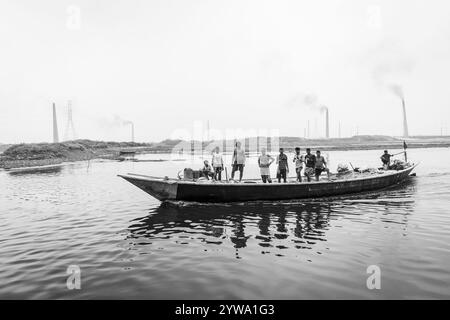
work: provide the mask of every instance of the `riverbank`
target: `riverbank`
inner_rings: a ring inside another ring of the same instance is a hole
[[[377,136],[362,135],[346,138],[311,139],[296,137],[281,137],[272,139],[264,137],[253,137],[240,140],[245,150],[253,152],[259,150],[261,146],[266,145],[269,152],[278,152],[278,147],[282,147],[288,152],[294,152],[295,147],[299,147],[303,150],[310,148],[314,150],[335,151],[370,150],[399,149],[403,149],[403,140],[407,143],[408,148],[450,148],[450,136],[418,136],[410,137],[406,139],[387,136]],[[215,146],[219,146],[222,152],[227,153],[233,152],[234,146],[234,140],[188,141],[178,140],[165,140],[148,147],[143,148],[140,152],[155,153],[179,153],[202,152],[210,152]]]
[[[207,152],[218,145],[225,154],[233,151],[234,141],[226,140],[215,141],[193,142],[178,140],[166,140],[156,143],[109,142],[86,140],[77,140],[59,143],[19,144],[11,146],[0,155],[0,168],[7,169],[42,166],[55,165],[65,162],[83,161],[100,158],[107,159],[119,159],[120,152],[129,151],[137,154],[154,153],[190,152],[194,150],[198,151],[203,149]],[[294,148],[298,146],[304,150],[308,147],[314,150],[333,151],[403,149],[403,139],[385,136],[356,136],[351,138],[315,139],[309,139],[294,137],[280,137],[278,141],[279,147],[283,147],[288,152],[293,152]],[[422,137],[418,136],[405,139],[409,149],[420,148],[450,148],[450,137],[446,136]],[[262,141],[266,141],[264,137],[245,138],[245,149],[251,151],[249,146],[258,146]],[[270,148],[270,138],[267,146],[270,152],[277,152]]]
[[[66,162],[83,161],[100,158],[113,159],[118,157],[120,151],[149,146],[149,144],[126,142],[107,142],[87,140],[77,140],[59,143],[16,144],[11,146],[0,155],[0,168],[9,169],[54,165],[60,164]]]

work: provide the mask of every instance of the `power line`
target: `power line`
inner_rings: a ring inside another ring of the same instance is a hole
[[[72,101],[70,100],[68,101],[67,114],[67,120],[65,134],[65,140],[76,140],[76,132],[74,126],[72,108]]]

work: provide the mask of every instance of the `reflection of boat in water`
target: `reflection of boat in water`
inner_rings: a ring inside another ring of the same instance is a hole
[[[378,219],[399,226],[406,226],[408,214],[412,212],[414,208],[413,194],[415,193],[415,184],[413,179],[409,179],[400,184],[381,192],[357,194],[351,196],[330,198],[327,202],[320,200],[253,202],[249,202],[222,204],[195,204],[179,202],[164,202],[146,214],[131,221],[128,228],[127,239],[138,245],[158,244],[158,241],[171,239],[178,244],[190,244],[194,241],[199,241],[207,245],[231,246],[237,249],[256,246],[260,249],[262,254],[270,253],[277,254],[282,254],[285,249],[323,249],[318,243],[327,241],[327,231],[333,228],[342,226],[345,220],[349,223],[360,222],[367,226],[367,221],[374,210]]]
[[[325,197],[379,190],[398,184],[408,178],[416,165],[413,165],[403,170],[395,171],[387,171],[367,176],[363,175],[352,179],[345,179],[332,181],[297,183],[276,183],[268,184],[258,183],[257,180],[246,180],[241,183],[213,182],[197,182],[147,176],[134,174],[120,175],[123,178],[159,200],[193,201],[198,202],[231,202],[265,200],[286,200]]]
[[[153,214],[135,219],[129,227],[128,239],[135,239],[140,243],[145,243],[144,238],[151,240],[175,238],[184,244],[190,239],[198,239],[208,244],[220,245],[229,242],[237,249],[246,247],[248,239],[254,237],[260,247],[267,249],[276,245],[291,236],[297,238],[291,241],[297,249],[311,248],[318,241],[326,241],[324,231],[328,228],[331,211],[330,205],[318,203],[299,204],[281,203],[277,206],[273,206],[262,203],[219,205],[184,205],[180,206],[166,201],[158,207]]]

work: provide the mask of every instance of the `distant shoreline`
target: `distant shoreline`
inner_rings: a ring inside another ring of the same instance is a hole
[[[8,147],[0,156],[0,168],[8,170],[9,169],[58,165],[67,162],[85,161],[95,159],[113,159],[119,156],[121,150],[136,148],[142,147],[143,144],[128,142],[106,142],[86,140],[78,140],[59,143],[18,144]]]
[[[180,140],[165,140],[159,143],[106,142],[86,140],[77,140],[60,143],[20,144],[9,146],[0,157],[0,169],[12,169],[56,165],[66,162],[86,161],[96,159],[119,159],[121,151],[131,151],[137,154],[156,154],[171,153],[179,143],[191,144]],[[398,149],[403,149],[403,140],[395,138],[382,136],[358,136],[353,138],[337,139],[326,139],[309,140],[292,137],[281,137],[279,146],[284,148],[290,153],[297,146],[304,149],[308,147],[314,150],[333,151],[344,151]],[[415,137],[407,140],[408,149],[425,148],[450,148],[450,137]],[[229,146],[226,141],[212,142],[203,143],[204,149],[209,145],[216,145]],[[246,139],[246,145],[256,142],[250,140],[255,138]],[[224,150],[225,153],[233,150]]]

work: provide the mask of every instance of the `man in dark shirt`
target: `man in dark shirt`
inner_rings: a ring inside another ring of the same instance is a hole
[[[325,159],[321,154],[321,151],[319,150],[316,151],[315,171],[316,181],[319,181],[320,177],[320,176],[324,170],[327,173],[328,177],[329,180],[330,176],[330,172],[327,166],[327,163]]]
[[[276,161],[278,165],[277,176],[279,184],[281,182],[281,178],[283,178],[283,179],[286,184],[287,180],[287,173],[289,172],[288,163],[288,159],[286,155],[285,153],[284,155],[284,150],[285,149],[281,148],[279,149],[280,153],[277,157],[277,159]]]
[[[309,148],[306,149],[306,154],[304,157],[305,163],[305,167],[304,174],[308,181],[309,183],[311,180],[311,176],[315,175],[315,169],[316,159],[315,155],[311,153],[311,149]]]
[[[208,181],[211,176],[211,178],[214,177],[214,174],[211,166],[207,160],[204,160],[204,166],[201,171],[204,177],[206,177],[206,178]]]
[[[390,154],[389,154],[388,150],[384,150],[384,153],[380,158],[383,164],[383,168],[386,170],[388,170],[390,165],[392,155]]]

